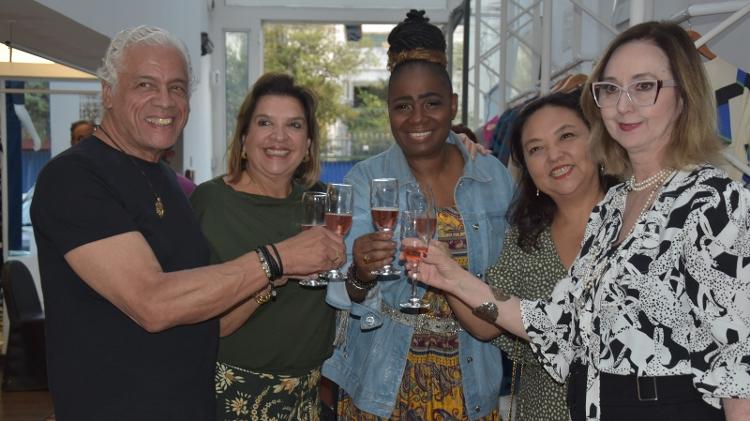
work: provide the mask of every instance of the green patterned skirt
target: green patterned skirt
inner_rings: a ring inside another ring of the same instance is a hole
[[[217,402],[217,420],[236,421],[254,421],[258,420],[271,421],[319,421],[321,405],[319,400],[320,368],[314,369],[300,377],[259,373],[222,363],[217,361],[215,383]]]

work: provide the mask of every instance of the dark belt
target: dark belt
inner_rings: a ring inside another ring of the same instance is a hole
[[[629,404],[639,402],[650,402],[673,403],[696,401],[702,400],[701,394],[696,390],[690,375],[654,376],[620,375],[606,373],[600,373],[600,400],[602,405]]]
[[[668,417],[664,418],[664,413],[671,414],[679,406],[682,418],[689,421],[712,421],[724,420],[723,411],[715,409],[702,400],[701,394],[696,390],[690,375],[661,376],[652,377],[648,376],[624,375],[600,373],[600,404],[602,411],[602,419],[654,420],[673,419]],[[568,402],[572,421],[586,421],[586,412],[593,412],[592,408],[585,403],[587,367],[579,363],[573,363],[570,368],[570,374],[568,380]]]
[[[701,394],[696,390],[690,375],[652,376],[620,375],[601,372],[600,377],[600,405],[607,405],[630,404],[644,402],[676,403],[702,400]],[[585,393],[587,370],[586,366],[579,363],[573,363],[570,369],[570,382],[569,389],[578,389],[576,394]]]

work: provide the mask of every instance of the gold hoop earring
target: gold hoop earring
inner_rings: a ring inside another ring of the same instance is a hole
[[[309,162],[311,158],[310,159],[310,154],[309,150],[308,150],[305,155],[302,161],[304,163],[305,163]]]
[[[244,151],[244,147],[241,153],[241,160],[247,160],[247,154],[245,150]]]

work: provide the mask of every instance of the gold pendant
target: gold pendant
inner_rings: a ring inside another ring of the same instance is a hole
[[[165,211],[165,209],[162,201],[160,197],[158,195],[156,198],[155,207],[155,211],[157,215],[159,218],[163,218]]]

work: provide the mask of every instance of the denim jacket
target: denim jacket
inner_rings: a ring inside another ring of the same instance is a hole
[[[339,319],[339,332],[333,355],[323,365],[323,374],[341,386],[352,398],[355,405],[362,410],[383,417],[389,417],[393,411],[404,370],[414,328],[394,321],[380,312],[381,301],[395,308],[410,295],[410,287],[403,274],[400,279],[380,279],[362,303],[352,303],[343,282],[328,284],[327,303],[344,311]],[[469,270],[481,278],[488,267],[495,262],[500,254],[506,227],[506,210],[513,196],[513,182],[506,169],[495,157],[479,156],[473,161],[452,132],[447,141],[458,146],[464,156],[464,171],[455,188],[454,198],[464,222],[468,250]],[[459,354],[466,413],[472,420],[485,416],[497,407],[502,375],[501,355],[499,349],[488,342],[479,341],[462,329],[459,333]],[[352,262],[351,250],[355,239],[374,230],[370,212],[370,179],[393,176],[399,180],[400,199],[404,197],[405,188],[416,181],[399,146],[395,144],[386,151],[357,164],[345,177],[345,182],[354,185],[354,216],[352,228],[346,238],[348,262]],[[417,294],[422,296],[426,289],[420,285]],[[398,242],[398,226],[393,237]]]

